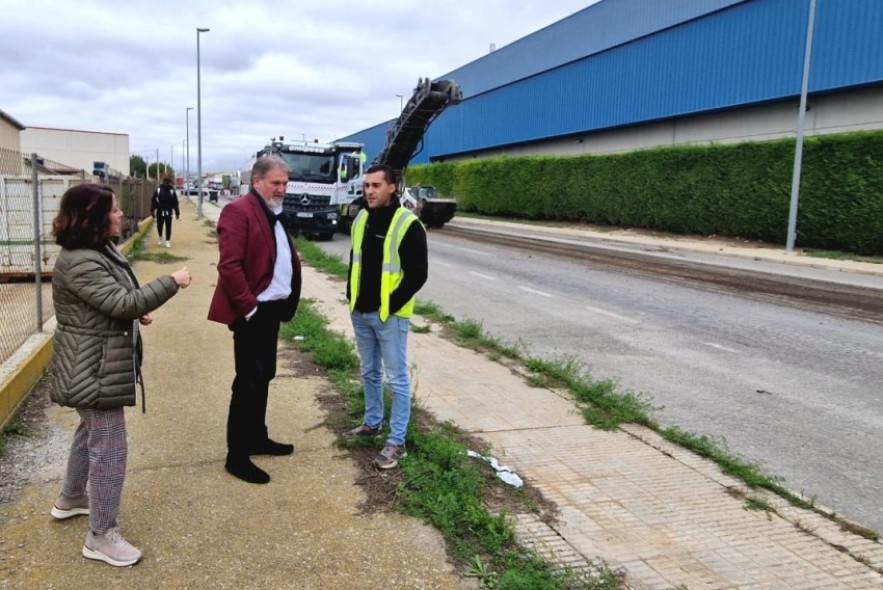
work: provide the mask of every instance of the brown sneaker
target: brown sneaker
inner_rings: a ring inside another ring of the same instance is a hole
[[[342,437],[347,438],[375,437],[381,435],[382,431],[382,424],[375,427],[367,426],[369,425],[363,423],[359,426],[342,434]]]
[[[138,562],[142,556],[142,552],[123,539],[117,526],[102,535],[96,535],[90,530],[87,535],[81,554],[86,558],[103,561],[111,565],[120,567],[132,565]]]
[[[49,513],[57,520],[64,520],[79,515],[89,515],[89,499],[86,493],[76,498],[70,498],[60,495]]]
[[[391,469],[397,467],[399,460],[407,456],[407,454],[404,446],[393,445],[388,443],[376,457],[373,462],[380,469]]]

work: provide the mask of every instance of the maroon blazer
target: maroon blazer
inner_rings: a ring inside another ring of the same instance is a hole
[[[238,319],[243,317],[257,306],[257,295],[268,287],[272,279],[275,262],[276,250],[275,236],[268,221],[266,210],[258,199],[263,199],[253,191],[227,204],[222,210],[217,225],[219,245],[218,279],[208,314],[208,320],[231,325]],[[280,308],[281,322],[292,319],[300,298],[301,286],[301,261],[289,236],[293,272],[291,295]]]

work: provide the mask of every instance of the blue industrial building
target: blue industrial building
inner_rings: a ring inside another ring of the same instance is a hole
[[[423,149],[411,163],[506,155],[602,153],[684,143],[733,142],[781,138],[795,135],[811,0],[604,0],[440,77],[457,80],[463,91],[463,103],[449,108],[430,127]],[[811,135],[883,128],[883,0],[816,0],[806,133]],[[341,139],[363,143],[370,158],[383,149],[390,120]]]

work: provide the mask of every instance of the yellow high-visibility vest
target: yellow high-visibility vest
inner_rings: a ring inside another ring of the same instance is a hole
[[[404,207],[399,207],[394,214],[384,240],[383,253],[379,317],[384,323],[390,315],[390,295],[396,289],[403,279],[399,250],[404,236],[412,223],[419,222],[417,216]],[[352,248],[352,270],[350,276],[350,312],[354,311],[358,295],[361,271],[362,242],[369,212],[363,208],[357,215],[351,228]],[[394,314],[403,318],[409,318],[413,313],[415,298],[414,296]]]

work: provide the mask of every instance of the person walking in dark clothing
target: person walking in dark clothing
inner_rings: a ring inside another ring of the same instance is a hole
[[[163,230],[165,227],[165,247],[170,248],[172,243],[170,243],[172,228],[172,214],[174,213],[176,219],[180,219],[179,203],[177,193],[172,185],[172,181],[170,177],[164,177],[162,184],[156,190],[152,198],[150,209],[151,216],[155,218],[160,242],[163,246]]]
[[[219,246],[218,279],[207,319],[226,324],[233,333],[235,372],[227,424],[227,454],[225,468],[230,474],[249,483],[262,484],[270,482],[270,476],[251,461],[253,455],[291,455],[294,451],[293,444],[279,443],[269,438],[266,419],[269,385],[276,372],[277,341],[281,322],[292,320],[298,305],[301,289],[301,266],[299,256],[281,220],[283,200],[289,176],[287,164],[279,156],[266,156],[257,160],[252,169],[252,181],[249,193],[227,204],[221,212],[217,226]]]

